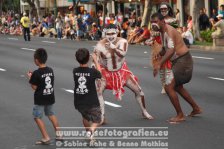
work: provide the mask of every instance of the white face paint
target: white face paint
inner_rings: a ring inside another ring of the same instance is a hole
[[[112,43],[116,41],[118,30],[119,29],[113,28],[109,29],[104,29],[103,31],[105,34],[106,39],[110,42]]]
[[[168,7],[165,5],[161,5],[160,8],[161,13],[163,16],[167,16],[169,11],[168,12]]]
[[[156,23],[151,23],[151,27],[153,31],[159,31],[160,30],[160,26]]]
[[[112,43],[116,41],[117,36],[117,32],[106,32],[106,35],[105,36],[108,41]]]

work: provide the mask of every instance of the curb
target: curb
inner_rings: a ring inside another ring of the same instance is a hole
[[[193,50],[198,51],[198,50],[203,51],[209,51],[213,52],[218,51],[216,52],[220,51],[218,52],[224,52],[224,46],[214,46],[216,47],[212,46],[205,46],[195,45],[191,45],[189,49],[189,50]],[[35,38],[49,39],[53,40],[57,40],[57,38],[43,37],[41,37],[35,36]],[[131,46],[136,46],[136,47],[140,46],[144,46],[146,45],[142,45],[136,44]],[[88,42],[96,42],[98,41],[94,41],[88,40]],[[84,42],[87,40],[81,40],[81,42],[84,41]],[[69,40],[67,39],[62,39],[65,40]]]
[[[224,46],[215,46],[217,47],[211,46],[203,46],[195,45],[191,45],[190,48],[190,50],[194,50],[209,51],[215,51],[213,52],[218,51],[224,51]]]

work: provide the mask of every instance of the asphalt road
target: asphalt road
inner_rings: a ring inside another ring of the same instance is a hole
[[[203,109],[203,114],[194,118],[187,118],[186,122],[176,125],[171,125],[165,121],[176,114],[167,96],[160,93],[161,89],[161,84],[159,78],[154,78],[152,74],[152,69],[149,63],[150,48],[143,46],[130,45],[127,56],[128,65],[130,69],[139,79],[140,84],[145,94],[147,108],[151,114],[155,117],[155,120],[150,121],[142,119],[140,110],[134,98],[134,94],[127,88],[122,101],[117,101],[110,91],[105,91],[104,95],[106,103],[106,115],[108,124],[103,127],[136,127],[140,128],[147,127],[165,127],[168,131],[168,137],[163,140],[168,142],[168,149],[223,149],[224,143],[224,120],[223,116],[224,110],[224,89],[224,52],[212,52],[195,50],[191,51],[194,58],[194,71],[192,81],[186,87],[196,101]],[[34,145],[35,141],[41,138],[40,133],[32,118],[33,96],[33,92],[29,84],[26,76],[26,72],[37,68],[33,61],[33,51],[37,48],[45,48],[49,55],[47,64],[53,68],[55,73],[55,91],[56,99],[55,110],[61,127],[82,127],[81,116],[74,108],[73,103],[73,95],[71,91],[73,88],[73,81],[72,72],[73,68],[79,66],[74,57],[75,52],[79,47],[84,47],[92,50],[96,42],[88,41],[79,41],[62,40],[43,38],[32,38],[32,42],[26,42],[20,37],[0,35],[0,130],[0,149],[35,149],[56,148],[54,142],[49,146],[38,146]],[[183,110],[186,114],[190,113],[192,109],[181,97],[180,99]],[[53,128],[47,118],[44,118],[49,133],[52,139],[55,137]]]

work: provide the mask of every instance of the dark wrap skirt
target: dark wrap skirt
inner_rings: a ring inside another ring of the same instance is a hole
[[[175,82],[175,86],[177,87],[184,84],[189,82],[190,81],[192,77],[193,67],[193,62],[192,57],[190,53],[191,52],[187,52],[187,53],[179,57],[172,61],[172,69],[174,76]]]

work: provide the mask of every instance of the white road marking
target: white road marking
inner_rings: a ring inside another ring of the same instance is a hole
[[[210,77],[208,77],[208,78],[216,80],[224,81],[224,79],[222,78]]]
[[[20,49],[30,51],[35,51],[35,49],[23,48]]]
[[[145,54],[149,52],[145,51],[144,54],[145,52]]]
[[[10,40],[18,40],[18,38],[7,38]]]
[[[0,71],[7,71],[5,69],[1,68],[0,67]]]
[[[121,106],[116,104],[106,101],[105,100],[105,104],[110,106],[118,108],[123,106]],[[64,89],[62,90],[68,91],[66,92],[73,93],[74,95],[74,91],[72,90],[62,88]]]
[[[64,90],[70,93],[73,93],[74,95],[74,91],[73,90],[63,89]]]
[[[41,42],[50,43],[55,43],[57,42],[47,41],[43,41]]]
[[[210,60],[214,60],[214,58],[205,57],[193,56],[192,55],[193,58],[204,59]]]
[[[106,101],[105,100],[105,104],[106,104],[113,107],[117,107],[117,108],[122,106]]]

